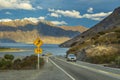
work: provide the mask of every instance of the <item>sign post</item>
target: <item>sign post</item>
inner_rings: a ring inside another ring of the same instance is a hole
[[[38,67],[37,67],[39,71],[39,59],[40,55],[38,53]]]
[[[37,55],[38,56],[37,63],[38,61],[37,65],[38,71],[39,69],[39,65],[40,61],[39,60],[40,54],[42,54],[42,48],[39,47],[43,45],[43,42],[39,39],[41,38],[37,38],[34,42],[33,44],[38,48],[33,49],[35,50],[34,51]]]

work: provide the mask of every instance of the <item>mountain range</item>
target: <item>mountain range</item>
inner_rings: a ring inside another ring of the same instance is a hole
[[[1,21],[0,24],[0,38],[2,39],[6,38],[5,39],[15,40],[13,41],[18,42],[31,43],[38,37],[40,37],[43,42],[47,44],[59,44],[74,37],[84,31],[88,29],[86,28],[81,26],[77,27],[76,26],[74,27],[65,26],[63,27],[59,26],[59,27],[55,25],[48,21],[42,20],[41,20],[37,22],[33,22],[32,20],[24,19],[15,19],[17,20],[5,21]],[[72,30],[73,28],[77,30]]]

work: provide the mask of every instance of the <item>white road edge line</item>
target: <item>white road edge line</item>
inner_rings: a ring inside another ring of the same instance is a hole
[[[76,79],[69,74],[63,69],[59,66],[52,60],[49,58],[50,61],[58,68],[62,71],[69,77],[73,80],[74,80]]]
[[[114,73],[101,70],[89,67],[77,64],[73,63],[70,63],[63,60],[59,58],[55,57],[57,59],[70,64],[75,65],[82,68],[87,69],[92,71],[97,72],[108,75],[108,76],[112,76],[112,77],[120,79],[120,74],[116,74]]]

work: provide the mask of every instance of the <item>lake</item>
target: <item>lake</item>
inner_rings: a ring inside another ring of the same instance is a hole
[[[35,47],[36,48],[33,44],[29,44],[17,43],[0,43],[0,47],[13,48],[25,49],[25,51],[19,52],[0,52],[0,55],[1,57],[5,55],[6,54],[11,54],[15,56],[28,56],[32,54],[36,54],[34,52]],[[48,52],[53,54],[54,55],[65,55],[67,50],[69,49],[67,48],[60,48],[58,45],[54,44],[44,44],[44,45],[40,47],[43,49],[43,53],[41,54],[45,54],[48,53]]]

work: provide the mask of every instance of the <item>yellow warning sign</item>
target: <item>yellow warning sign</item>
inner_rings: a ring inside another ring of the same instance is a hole
[[[38,38],[34,41],[34,45],[38,47],[41,47],[39,46],[43,45],[42,39],[41,41],[40,38]]]
[[[42,48],[35,48],[34,51],[36,54],[42,54]]]

